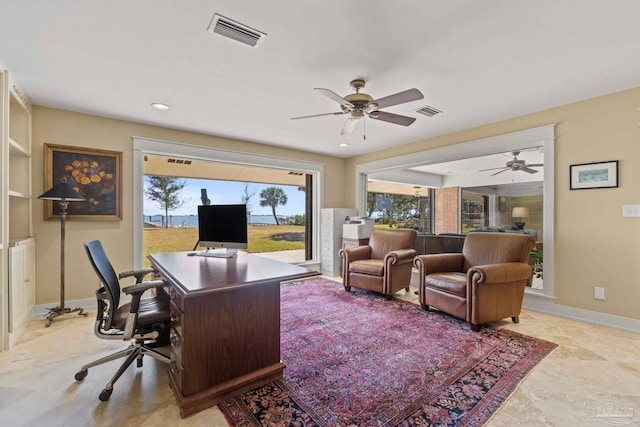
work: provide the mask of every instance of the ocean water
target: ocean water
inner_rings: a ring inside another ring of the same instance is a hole
[[[169,225],[173,227],[198,228],[198,215],[169,215]],[[271,224],[275,225],[275,218],[271,215],[250,215],[249,220],[249,224]],[[157,215],[150,216],[145,215],[143,219],[145,224],[150,223],[159,226],[161,225],[163,216]],[[294,218],[291,216],[279,216],[280,221]]]

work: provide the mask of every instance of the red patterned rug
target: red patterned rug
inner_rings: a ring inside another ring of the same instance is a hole
[[[556,344],[506,330],[483,327],[479,333],[472,332],[467,323],[438,312],[425,312],[415,304],[399,301],[387,301],[381,296],[353,289],[351,293],[346,293],[340,283],[322,278],[312,278],[284,284],[281,289],[281,358],[287,366],[282,380],[273,382],[223,402],[219,406],[232,426],[476,426],[484,424],[500,406],[532,368],[555,348]]]

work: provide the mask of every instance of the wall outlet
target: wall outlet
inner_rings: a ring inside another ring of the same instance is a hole
[[[640,205],[636,204],[631,204],[633,205],[623,205],[623,217],[640,217]]]
[[[605,300],[605,288],[603,287],[594,287],[594,298],[597,300]]]

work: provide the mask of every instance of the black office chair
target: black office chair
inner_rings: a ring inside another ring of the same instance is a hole
[[[127,348],[83,366],[75,375],[76,381],[81,381],[87,376],[89,368],[123,357],[127,357],[99,395],[101,401],[108,400],[113,390],[113,385],[133,361],[137,359],[137,367],[141,367],[143,355],[148,355],[161,362],[170,363],[170,358],[153,348],[168,344],[170,324],[170,300],[163,288],[165,282],[161,280],[143,281],[143,277],[155,270],[149,268],[120,273],[117,277],[100,241],[96,240],[84,244],[91,263],[99,278],[102,286],[96,291],[98,309],[95,324],[95,333],[98,338],[131,341],[131,345]],[[122,292],[131,296],[131,302],[120,305],[120,288],[119,279],[135,276],[136,281],[134,285],[122,288]],[[155,288],[157,294],[153,297],[141,299],[143,292]]]

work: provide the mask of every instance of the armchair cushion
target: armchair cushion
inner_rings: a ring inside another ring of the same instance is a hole
[[[359,273],[373,275],[382,277],[384,273],[384,261],[381,259],[365,259],[361,260],[354,261],[349,264],[349,272]]]
[[[466,297],[466,291],[467,287],[466,285],[467,279],[466,274],[457,272],[445,272],[443,273],[434,273],[427,276],[425,280],[426,282],[426,286],[448,293],[464,297]]]

